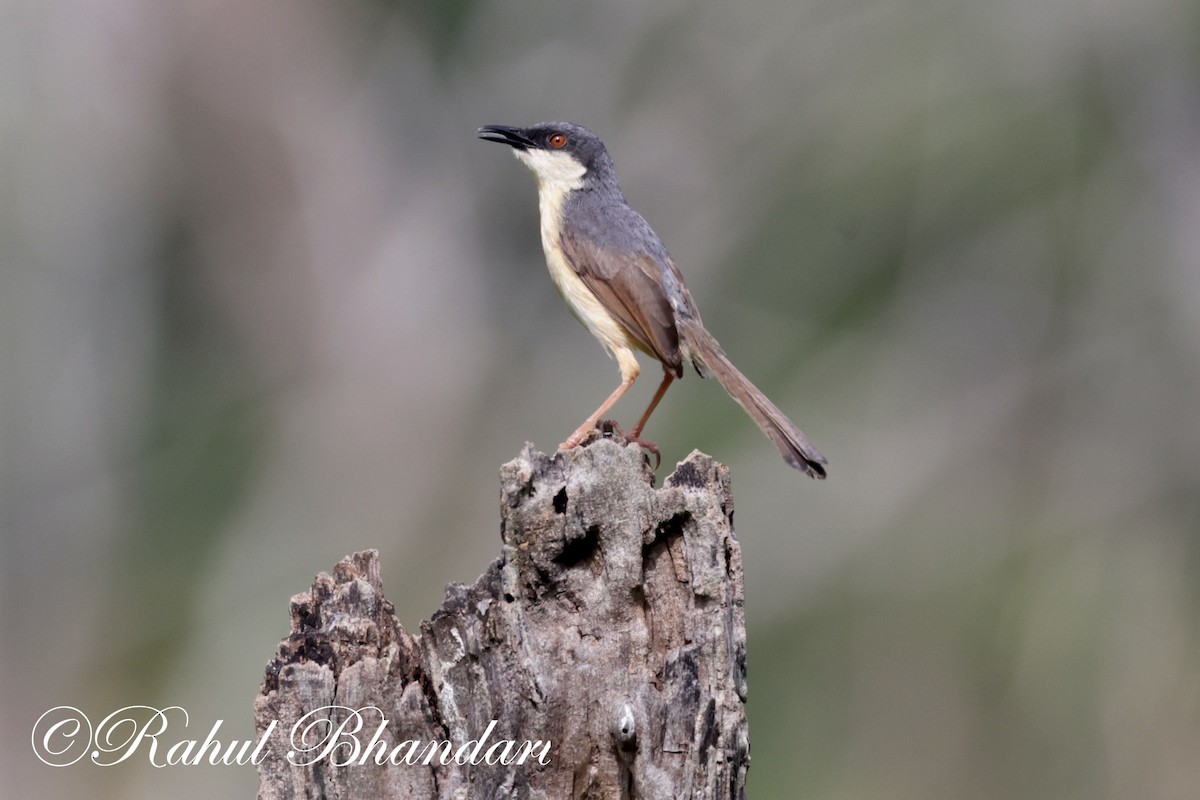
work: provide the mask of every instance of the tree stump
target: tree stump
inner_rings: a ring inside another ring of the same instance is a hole
[[[350,555],[291,601],[292,632],[280,645],[255,704],[257,730],[270,741],[260,765],[260,800],[303,798],[389,799],[458,798],[741,798],[748,764],[742,562],[732,527],[733,506],[727,469],[695,451],[656,489],[640,448],[604,438],[551,457],[527,447],[501,470],[501,555],[471,587],[449,584],[443,604],[414,636],[403,629],[383,593],[377,551]]]

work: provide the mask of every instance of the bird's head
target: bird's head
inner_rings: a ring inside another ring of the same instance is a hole
[[[515,155],[535,173],[540,186],[571,190],[580,188],[586,180],[608,181],[614,178],[612,165],[604,145],[598,136],[582,126],[567,122],[545,122],[525,128],[496,125],[487,125],[479,128],[478,134],[481,139],[503,143],[512,147]]]

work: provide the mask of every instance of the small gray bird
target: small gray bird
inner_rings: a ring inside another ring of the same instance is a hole
[[[618,362],[622,382],[559,448],[572,449],[584,439],[602,417],[632,385],[641,371],[634,350],[639,350],[661,361],[665,375],[645,412],[631,432],[631,439],[658,452],[652,444],[639,439],[645,424],[674,379],[682,377],[686,360],[704,377],[714,376],[775,444],[788,464],[815,478],[825,478],[827,461],[809,442],[806,436],[732,364],[716,340],[707,332],[681,274],[661,242],[642,216],[629,206],[617,183],[615,168],[601,140],[585,127],[565,122],[544,122],[525,129],[491,124],[478,129],[480,138],[511,145],[516,156],[534,172],[538,183],[542,243],[552,280],[574,314]]]

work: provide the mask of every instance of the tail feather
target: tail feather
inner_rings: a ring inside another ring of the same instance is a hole
[[[814,478],[825,479],[827,460],[809,441],[805,434],[747,378],[730,361],[719,344],[697,320],[681,326],[680,333],[697,368],[701,373],[714,375],[728,393],[747,413],[770,440],[774,443],[788,464]]]

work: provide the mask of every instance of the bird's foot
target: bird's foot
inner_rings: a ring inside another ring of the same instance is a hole
[[[586,445],[595,439],[611,439],[618,438],[628,444],[633,444],[650,452],[655,456],[655,471],[661,464],[661,454],[656,443],[625,433],[615,420],[600,420],[593,427],[576,430],[566,441],[559,445],[559,450],[569,450],[582,445]]]
[[[558,451],[564,451],[574,449],[580,445],[585,437],[578,437],[574,434],[558,446]]]
[[[635,434],[627,434],[623,432],[615,420],[605,420],[598,424],[602,437],[611,438],[618,436],[628,444],[633,444],[652,453],[656,459],[654,468],[656,471],[661,464],[661,454],[656,443],[641,438]]]
[[[578,429],[565,441],[559,445],[559,450],[568,450],[583,445],[589,444],[593,441],[600,438],[609,439],[619,436],[623,440],[630,441],[614,420],[600,420],[590,427],[582,427]]]
[[[586,442],[586,441],[599,426],[599,423],[592,425],[585,423],[572,433],[570,437],[559,445],[559,450],[570,450]]]

